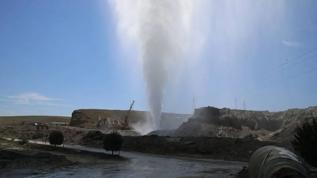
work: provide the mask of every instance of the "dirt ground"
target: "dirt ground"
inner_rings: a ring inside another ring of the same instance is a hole
[[[241,139],[237,138],[195,137],[179,137],[157,136],[124,136],[123,150],[159,154],[186,155],[198,157],[206,157],[216,159],[235,161],[247,161],[251,155],[256,149],[265,145],[277,145],[277,143],[260,141],[250,138]],[[96,130],[65,126],[51,126],[47,129],[37,129],[32,124],[24,122],[24,123],[4,125],[0,125],[0,137],[4,137],[35,140],[46,141],[48,135],[51,130],[61,130],[64,134],[64,144],[76,144],[102,148],[102,143],[103,133]]]
[[[20,174],[25,176],[30,175],[35,175],[42,172],[51,171],[57,168],[71,166],[77,163],[68,159],[63,155],[58,155],[43,151],[33,149],[28,145],[21,142],[17,142],[9,141],[2,139],[0,139],[0,177],[12,177],[19,176],[19,171]]]
[[[231,138],[203,137],[179,137],[157,136],[127,136],[123,137],[123,141],[124,140],[122,148],[125,151],[134,151],[138,152],[147,153],[167,155],[177,155],[208,158],[223,160],[236,161],[248,161],[252,153],[257,149],[263,146],[268,145],[278,145],[278,143],[273,142],[269,142],[259,141],[251,138],[247,139]],[[102,143],[103,133],[96,131],[92,131],[83,137],[79,143],[79,144],[92,147],[102,148]]]
[[[242,139],[238,138],[196,137],[174,137],[153,135],[151,136],[124,136],[123,150],[131,152],[139,152],[158,155],[186,157],[186,158],[235,161],[248,162],[250,156],[256,149],[266,145],[280,145],[275,142],[260,141],[252,138],[246,138]],[[110,166],[109,170],[114,168],[109,165],[109,159],[100,157],[100,155],[79,155],[73,152],[67,152],[59,150],[51,150],[51,147],[38,147],[33,145],[14,142],[0,139],[0,173],[0,177],[10,177],[18,175],[29,176],[47,174],[51,174],[56,169],[60,171],[57,175],[69,174],[74,177],[78,176],[77,169],[81,171],[87,169],[81,165],[91,166],[90,171],[97,169],[102,176],[108,172],[102,172],[102,168],[97,166],[103,165]],[[48,128],[36,128],[32,119],[25,119],[22,121],[4,121],[0,126],[0,138],[18,138],[24,140],[36,140],[45,141],[48,134],[51,130],[61,130],[64,134],[65,140],[64,144],[79,145],[83,145],[98,148],[102,148],[102,140],[104,133],[91,129],[89,129],[49,124],[53,122],[62,122],[66,119],[57,121],[51,118],[42,124],[48,124]],[[131,170],[130,163],[115,163],[115,165],[125,165],[132,173],[135,168]],[[234,174],[227,169],[225,172],[218,174],[222,176],[228,173]],[[245,177],[247,172],[244,170],[240,172],[241,177]],[[233,171],[242,170],[241,163]],[[137,162],[142,161],[143,157],[137,156]],[[148,160],[152,163],[153,159],[158,161],[155,157]],[[63,172],[62,169],[70,170],[70,172]],[[205,169],[204,163],[198,163],[203,164],[201,169]],[[221,172],[217,167],[218,162],[214,168]],[[184,163],[180,162],[180,170]],[[202,171],[207,175],[209,172]],[[119,174],[126,174],[125,171]]]
[[[3,125],[19,125],[22,123],[31,123],[38,122],[43,123],[58,122],[62,122],[69,123],[70,119],[70,117],[60,116],[0,116],[0,124]]]
[[[99,152],[82,153],[72,149],[68,149],[68,146],[55,148],[48,145],[40,145],[32,143],[24,144],[17,142],[0,139],[0,177],[72,177],[76,178],[87,177],[138,177],[142,178],[151,177],[157,178],[164,177],[217,177],[221,178],[230,177],[235,177],[239,171],[246,163],[240,162],[224,161],[202,158],[192,158],[183,156],[167,155],[148,154],[132,152],[122,152],[120,156],[105,155],[102,149],[95,149]],[[170,167],[173,167],[173,171],[171,171]]]
[[[103,163],[110,160],[121,161],[127,160],[117,155],[114,156],[106,154],[102,154],[86,152],[79,152],[73,149],[69,149],[61,147],[56,147],[26,143],[23,141],[11,141],[0,138],[0,177],[21,177],[34,176],[48,173],[53,172],[56,170],[67,169],[72,167],[81,165],[86,164],[98,164]]]

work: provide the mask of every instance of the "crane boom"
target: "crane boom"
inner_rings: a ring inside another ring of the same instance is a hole
[[[127,129],[129,129],[129,125],[128,120],[129,116],[135,102],[134,99],[130,105],[129,110],[128,110],[124,120],[126,130]]]

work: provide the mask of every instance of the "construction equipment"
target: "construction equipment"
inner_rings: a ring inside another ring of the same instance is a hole
[[[129,109],[126,114],[124,118],[124,128],[122,129],[127,130],[131,129],[129,125],[129,120],[128,120],[132,109],[135,102],[134,99],[130,105]]]

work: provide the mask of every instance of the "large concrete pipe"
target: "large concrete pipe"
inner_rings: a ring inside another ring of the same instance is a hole
[[[275,146],[266,146],[261,148],[260,148],[253,153],[250,159],[249,164],[249,177],[252,178],[306,178],[309,174],[309,170],[306,165],[302,158],[301,158],[292,152],[284,148],[279,147]]]

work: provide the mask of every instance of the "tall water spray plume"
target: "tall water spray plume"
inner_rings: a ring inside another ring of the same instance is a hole
[[[164,96],[164,92],[169,76],[181,60],[182,56],[188,45],[190,33],[191,33],[193,9],[195,1],[189,0],[116,0],[109,3],[114,7],[116,16],[118,18],[119,34],[124,34],[134,41],[137,46],[138,52],[143,65],[143,69],[144,79],[146,83],[149,107],[151,111],[152,120],[150,122],[151,130],[159,129],[162,106]]]

